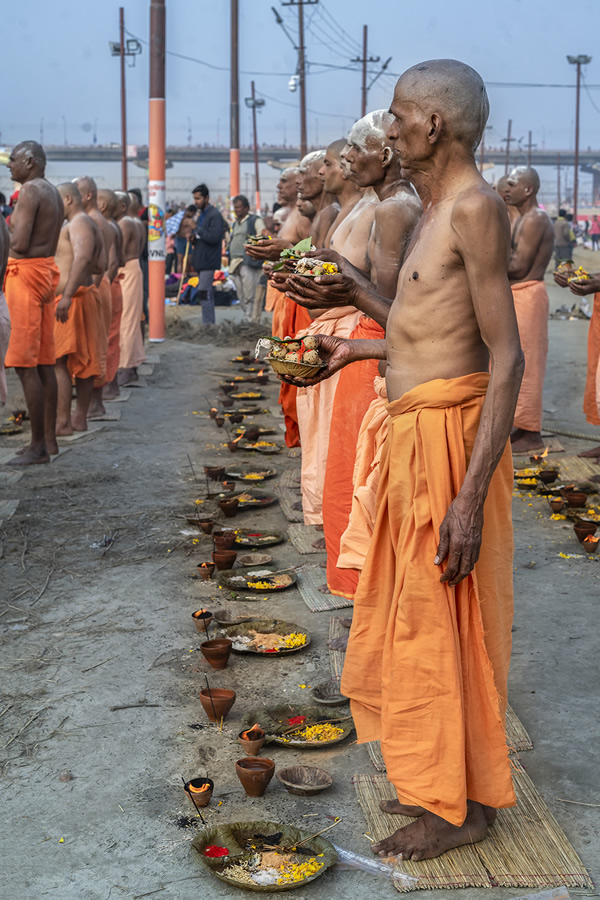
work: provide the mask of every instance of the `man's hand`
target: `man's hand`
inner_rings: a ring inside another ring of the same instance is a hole
[[[440,528],[440,537],[436,556],[434,560],[435,565],[441,565],[446,558],[448,560],[443,574],[440,578],[441,583],[449,582],[450,586],[454,586],[467,577],[474,567],[479,557],[483,524],[483,507],[477,500],[462,498],[460,492],[450,506]]]
[[[335,250],[321,248],[316,250],[308,252],[302,254],[302,257],[313,258],[321,260],[321,261],[334,263],[337,265],[339,272],[344,273],[345,267],[349,265],[347,259]]]
[[[288,241],[276,238],[270,240],[266,240],[260,244],[245,244],[244,248],[248,256],[258,260],[264,260],[279,261],[282,250],[291,248],[292,244]]]
[[[55,313],[57,321],[65,323],[68,319],[68,316],[72,301],[73,298],[67,297],[63,294],[60,300],[57,304]]]
[[[579,296],[584,296],[595,293],[600,291],[600,275],[592,275],[589,281],[582,284],[570,282],[568,286],[571,292]]]
[[[350,277],[341,273],[329,275],[313,276],[290,275],[287,280],[287,293],[296,303],[309,309],[321,309],[355,305],[353,299],[357,283]]]
[[[564,273],[553,271],[553,277],[556,284],[562,288],[568,287],[568,275]]]
[[[268,279],[271,284],[275,289],[283,293],[287,292],[288,284],[288,273],[283,271],[269,273]]]
[[[314,378],[306,379],[283,375],[279,375],[280,380],[298,387],[308,387],[313,386],[328,378],[353,361],[352,348],[353,341],[326,335],[315,335],[319,342],[317,350],[322,361],[326,364]]]

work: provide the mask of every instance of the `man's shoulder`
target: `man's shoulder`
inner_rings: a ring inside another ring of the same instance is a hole
[[[421,202],[416,194],[410,189],[402,188],[392,196],[381,201],[374,206],[373,213],[376,225],[381,226],[390,225],[397,222],[409,220],[417,220],[420,216],[422,212]]]
[[[460,191],[454,199],[451,209],[451,219],[454,224],[468,224],[472,227],[480,228],[483,222],[492,218],[498,218],[508,226],[508,216],[504,200],[487,184],[477,184]]]

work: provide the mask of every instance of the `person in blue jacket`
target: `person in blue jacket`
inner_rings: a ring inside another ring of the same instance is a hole
[[[198,276],[199,282],[196,296],[200,303],[202,310],[202,324],[215,324],[215,311],[213,289],[214,270],[221,268],[223,236],[229,227],[220,212],[209,202],[209,190],[205,184],[199,184],[193,191],[194,202],[199,212],[192,238],[194,246],[192,257],[192,266]]]

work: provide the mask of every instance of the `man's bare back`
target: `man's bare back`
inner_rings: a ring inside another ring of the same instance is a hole
[[[60,236],[56,254],[56,262],[60,272],[60,278],[57,290],[57,295],[64,294],[67,284],[70,297],[81,287],[87,287],[96,281],[105,253],[105,248],[102,233],[91,216],[82,211],[73,216],[71,220],[64,223]],[[76,272],[72,273],[74,262],[76,263]]]
[[[41,176],[24,183],[19,191],[19,199],[10,221],[11,240],[10,253],[11,258],[45,258],[54,256],[63,219],[63,204],[57,189]]]
[[[528,281],[542,281],[554,248],[554,230],[550,217],[537,205],[537,194],[539,187],[539,177],[534,169],[523,167],[516,167],[508,176],[504,194],[505,201],[518,210],[519,215],[514,221],[512,228],[511,254],[508,273],[511,284]]]

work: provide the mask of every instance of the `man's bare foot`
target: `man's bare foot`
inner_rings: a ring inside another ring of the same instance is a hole
[[[88,431],[87,417],[80,413],[74,412],[72,415],[72,426],[74,431],[80,432],[84,432]]]
[[[349,638],[349,635],[339,636],[340,637],[333,638],[328,641],[328,645],[329,649],[339,651],[346,652]]]
[[[23,466],[39,464],[45,464],[50,462],[50,456],[45,450],[41,451],[35,451],[30,447],[28,447],[8,461],[7,465],[19,466]]]
[[[101,401],[97,399],[96,395],[95,395],[87,414],[87,419],[95,419],[103,417],[106,413],[106,409]]]
[[[51,456],[59,454],[59,449],[58,444],[56,440],[56,436],[54,434],[52,437],[46,436],[45,441],[47,451]]]
[[[468,801],[466,818],[462,826],[454,826],[428,811],[408,825],[398,830],[389,837],[372,845],[373,852],[381,857],[394,856],[400,859],[417,861],[437,857],[451,849],[481,841],[487,836],[488,824],[481,804]]]
[[[128,368],[124,369],[119,369],[117,376],[117,382],[120,387],[123,387],[131,383],[137,382],[139,378],[136,368]]]
[[[326,548],[325,538],[323,537],[324,538],[319,538],[312,543],[312,547],[317,550],[325,550]]]
[[[73,434],[73,427],[70,425],[62,425],[57,423],[56,428],[56,436],[68,436]]]
[[[341,625],[349,629],[352,625],[352,618],[350,617],[340,617],[338,620]]]
[[[531,451],[543,450],[545,446],[540,432],[524,431],[526,430],[518,429],[510,435],[513,454],[516,453]]]
[[[301,500],[296,502],[292,505],[292,509],[299,511],[302,511],[303,507],[302,501]]]
[[[116,379],[111,383],[104,386],[102,390],[102,396],[103,400],[113,400],[120,395],[120,391]]]
[[[415,806],[401,803],[397,800],[381,801],[379,804],[382,811],[392,815],[403,815],[409,817],[418,818],[425,814],[426,810],[420,806]],[[481,805],[488,826],[494,823],[497,816],[497,810],[492,807]]]
[[[329,589],[327,584],[325,583],[318,588],[319,592],[323,594],[329,594],[331,593]]]
[[[586,458],[590,458],[595,459],[598,463],[600,460],[600,445],[587,450],[583,451],[578,454],[579,457]]]

